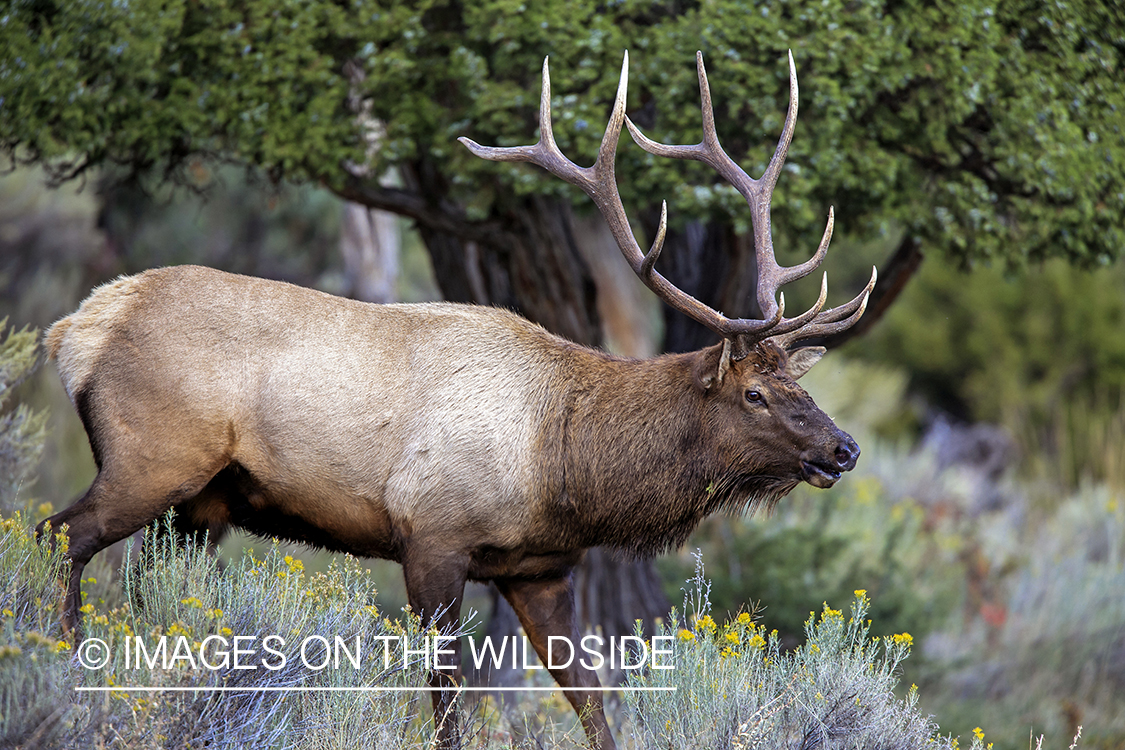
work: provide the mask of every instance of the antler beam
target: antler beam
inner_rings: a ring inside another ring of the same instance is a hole
[[[613,109],[593,167],[583,168],[566,158],[555,143],[552,129],[548,59],[544,59],[540,108],[540,139],[535,145],[503,148],[482,146],[465,137],[458,139],[476,155],[493,161],[529,162],[582,189],[597,204],[627,261],[643,282],[667,303],[735,344],[735,359],[743,357],[753,343],[774,336],[787,342],[835,332],[853,324],[863,313],[876,273],[860,295],[845,305],[822,311],[827,295],[827,275],[823,276],[819,300],[810,310],[794,318],[784,319],[784,294],[778,294],[779,286],[812,273],[824,259],[831,237],[834,218],[831,210],[818,251],[806,262],[789,268],[777,264],[772,244],[770,214],[771,197],[795,130],[798,95],[795,66],[790,52],[790,104],[781,138],[762,178],[754,180],[725,153],[717,138],[711,97],[701,52],[696,55],[702,102],[703,140],[694,146],[672,146],[649,140],[625,115],[628,75],[628,55],[626,51]],[[623,123],[627,125],[635,142],[654,155],[705,162],[736,187],[751,207],[759,281],[756,295],[765,319],[730,319],[673,285],[654,268],[666,235],[667,205],[663,202],[658,233],[648,253],[641,252],[621,202],[615,176],[615,153]]]

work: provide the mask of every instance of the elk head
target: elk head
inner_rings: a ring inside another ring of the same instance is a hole
[[[731,468],[727,482],[742,483],[741,489],[733,486],[725,502],[740,506],[746,498],[769,502],[785,494],[802,480],[821,488],[831,487],[844,472],[854,468],[860,449],[850,436],[838,428],[795,381],[818,360],[823,352],[820,347],[798,349],[791,354],[769,339],[758,342],[741,360],[731,357],[729,340],[698,357],[694,379],[697,389],[706,392],[706,401],[712,404],[708,420],[715,426],[716,449],[728,458]]]
[[[795,382],[825,353],[822,347],[797,347],[798,342],[847,329],[862,316],[876,279],[875,268],[866,287],[848,303],[826,310],[827,276],[823,275],[818,301],[805,313],[786,319],[782,285],[813,273],[826,255],[835,219],[830,208],[823,238],[810,260],[788,268],[777,264],[772,242],[770,212],[772,195],[793,137],[798,107],[798,90],[794,60],[789,53],[790,103],[780,140],[762,178],[754,180],[725,153],[717,138],[710,92],[701,52],[697,52],[697,67],[702,103],[702,141],[695,145],[666,145],[650,140],[625,115],[628,57],[625,53],[615,104],[594,165],[584,169],[565,157],[554,142],[551,117],[548,63],[543,61],[540,112],[541,139],[533,146],[483,147],[467,138],[459,139],[476,155],[490,160],[530,162],[581,188],[597,204],[627,261],[641,280],[663,301],[717,333],[723,344],[697,352],[693,375],[713,413],[707,421],[716,427],[719,451],[731,456],[732,484],[745,483],[753,486],[729,489],[730,504],[750,498],[778,498],[802,480],[819,487],[831,487],[844,471],[853,469],[860,450],[851,437],[839,429]],[[647,254],[637,243],[622,204],[615,178],[615,152],[623,123],[639,146],[654,155],[705,162],[732,184],[747,201],[751,211],[758,279],[756,293],[762,319],[731,319],[677,288],[654,268],[666,234],[667,206],[664,202],[657,234]]]

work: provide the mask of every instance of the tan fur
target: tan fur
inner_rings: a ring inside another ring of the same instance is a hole
[[[825,487],[853,466],[858,449],[786,374],[788,354],[767,340],[740,362],[721,357],[723,346],[645,360],[615,357],[570,343],[507,311],[454,304],[376,305],[352,301],[291,285],[187,266],[153,270],[101,286],[74,313],[51,326],[45,341],[86,428],[100,473],[84,497],[48,521],[71,528],[67,626],[78,625],[80,571],[93,554],[177,508],[176,528],[183,534],[215,533],[232,524],[260,534],[402,563],[414,611],[456,619],[465,579],[498,580],[529,631],[541,639],[576,625],[556,621],[570,586],[568,575],[587,547],[607,544],[645,555],[680,543],[710,513],[775,502],[803,479]],[[596,686],[594,677],[567,671],[556,675],[562,684]],[[586,725],[593,738],[604,731],[600,712]]]
[[[95,289],[82,304],[78,311],[59,320],[46,331],[44,342],[48,356],[57,360],[64,386],[73,400],[73,391],[87,380],[98,357],[103,351],[115,321],[127,319],[132,298],[141,276],[129,277],[120,277]]]

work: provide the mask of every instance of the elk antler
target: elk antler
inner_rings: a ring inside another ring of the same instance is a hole
[[[665,302],[733,343],[732,359],[744,358],[753,343],[775,335],[784,346],[797,340],[831,333],[851,325],[862,315],[875,275],[860,296],[845,305],[821,312],[827,296],[827,275],[823,276],[819,300],[809,311],[792,319],[784,318],[784,294],[775,300],[779,286],[812,273],[827,252],[833,224],[831,210],[825,234],[815,255],[803,264],[785,269],[776,263],[772,245],[769,214],[771,197],[794,131],[797,107],[797,89],[795,67],[790,53],[790,106],[779,145],[762,179],[754,181],[723,151],[716,136],[710,93],[700,52],[697,57],[702,100],[704,141],[695,146],[667,146],[647,139],[625,115],[629,56],[626,51],[613,110],[593,166],[585,169],[564,157],[554,141],[551,117],[548,60],[544,59],[540,108],[540,139],[535,145],[503,148],[484,147],[465,137],[458,139],[477,156],[496,161],[517,161],[534,163],[586,192],[598,207],[629,264],[645,284]],[[666,236],[667,202],[662,203],[661,217],[656,237],[648,253],[643,253],[636,241],[622,205],[615,178],[615,153],[623,123],[627,124],[636,143],[652,154],[706,162],[735,186],[751,205],[758,270],[758,300],[765,319],[730,319],[669,283],[654,267]]]

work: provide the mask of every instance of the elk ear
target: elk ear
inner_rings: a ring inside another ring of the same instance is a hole
[[[721,352],[716,360],[710,352],[699,360],[695,369],[695,377],[697,385],[705,391],[722,385],[723,379],[730,368],[731,360],[731,339],[724,339]]]
[[[800,348],[788,353],[788,361],[785,367],[785,374],[790,378],[795,381],[809,371],[826,353],[825,347],[816,346]]]

